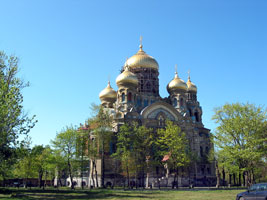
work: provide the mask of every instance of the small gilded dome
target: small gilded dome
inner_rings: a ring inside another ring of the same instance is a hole
[[[128,66],[126,66],[123,72],[117,77],[116,82],[117,85],[120,86],[126,85],[131,84],[129,85],[137,86],[138,84],[138,79],[136,75],[130,71],[129,72]]]
[[[167,89],[169,93],[170,93],[175,90],[182,90],[187,91],[187,85],[183,80],[179,78],[177,72],[175,72],[175,76],[173,80],[171,81],[170,82],[167,86]]]
[[[148,68],[158,70],[159,68],[157,61],[151,56],[145,53],[142,48],[142,45],[140,45],[140,48],[138,52],[127,60],[125,64],[126,67],[127,65],[130,69],[137,68]]]
[[[190,92],[195,92],[196,93],[197,92],[197,88],[195,84],[191,82],[190,78],[190,74],[188,77],[187,86],[188,87],[187,91]]]
[[[113,103],[116,101],[117,95],[116,91],[111,87],[111,86],[109,81],[107,87],[100,92],[99,97],[101,101],[101,102],[105,101]]]

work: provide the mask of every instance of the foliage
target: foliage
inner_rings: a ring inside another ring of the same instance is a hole
[[[175,126],[172,121],[166,121],[166,125],[165,129],[158,129],[158,139],[157,144],[159,145],[159,149],[158,154],[163,158],[164,156],[168,156],[168,160],[166,160],[167,163],[170,168],[174,169],[176,173],[176,177],[178,178],[178,169],[181,167],[185,167],[189,165],[190,161],[190,155],[189,142],[186,137],[185,133],[181,131],[180,126],[179,128],[176,124]]]
[[[26,113],[23,112],[23,102],[22,89],[29,86],[29,83],[25,82],[17,76],[18,74],[18,58],[14,56],[7,56],[4,52],[0,52],[0,177],[5,178],[6,172],[14,162],[15,151],[16,152],[15,148],[19,146],[19,142],[18,137],[21,135],[27,135],[31,128],[33,128],[36,122],[35,117],[28,117]]]
[[[188,141],[185,135],[178,126],[174,125],[171,121],[167,121],[167,125],[165,129],[158,129],[157,136],[153,129],[149,129],[143,126],[139,126],[135,123],[131,124],[123,124],[120,129],[117,135],[117,149],[113,156],[117,158],[121,161],[123,170],[126,174],[128,179],[128,187],[129,185],[129,177],[134,174],[138,174],[138,172],[142,172],[145,168],[149,167],[145,165],[153,166],[155,163],[157,167],[162,163],[162,159],[166,154],[171,155],[168,161],[169,167],[170,167],[176,170],[180,167],[184,167],[188,165],[190,161],[189,154],[190,152],[188,148]]]
[[[57,135],[55,139],[55,140],[52,141],[52,144],[55,150],[57,157],[62,157],[62,158],[64,161],[65,165],[67,165],[69,176],[70,176],[71,184],[72,189],[74,189],[73,178],[73,174],[76,170],[77,166],[76,157],[76,145],[77,135],[76,130],[72,127],[66,127],[66,129],[64,129],[59,133]]]
[[[27,185],[27,180],[28,178],[32,178],[37,176],[37,174],[33,167],[34,161],[32,154],[32,149],[30,148],[30,144],[31,144],[30,140],[26,140],[28,141],[26,142],[20,146],[19,153],[18,151],[19,158],[15,165],[14,164],[13,174],[15,177],[20,178],[25,178],[26,180],[26,187]]]
[[[263,161],[264,156],[266,156],[267,135],[266,126],[266,121],[267,117],[266,115],[266,111],[263,107],[259,106],[258,107],[253,104],[245,103],[247,104],[234,103],[236,104],[226,104],[223,106],[215,109],[215,113],[213,118],[219,125],[216,130],[215,135],[215,143],[218,148],[218,159],[219,163],[231,173],[237,171],[244,172],[246,176],[253,175],[253,174],[259,163]],[[248,184],[249,178],[248,176],[247,182]],[[250,180],[251,183],[254,180]]]
[[[90,120],[92,124],[95,124],[95,129],[91,130],[94,134],[96,138],[95,137],[95,141],[99,147],[99,151],[101,159],[101,186],[104,187],[105,173],[105,158],[104,154],[108,151],[106,150],[109,146],[112,138],[112,117],[110,113],[101,106],[92,105],[91,109],[93,113],[95,113],[91,120]]]

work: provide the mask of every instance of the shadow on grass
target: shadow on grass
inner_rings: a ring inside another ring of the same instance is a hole
[[[49,199],[53,200],[72,199],[72,200],[79,199],[126,199],[147,198],[152,199],[151,196],[152,192],[144,192],[138,191],[108,190],[94,190],[90,191],[80,190],[40,190],[36,189],[30,190],[26,189],[22,189],[14,190],[16,189],[12,189],[9,191],[11,195],[10,199],[17,200],[17,199],[28,200],[36,200],[34,199],[43,200]],[[0,199],[6,199],[6,197],[0,197]]]

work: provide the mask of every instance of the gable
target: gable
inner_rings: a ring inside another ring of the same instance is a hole
[[[180,117],[180,115],[178,111],[176,110],[170,105],[164,102],[157,102],[143,109],[140,113],[143,119],[158,119],[159,116],[165,116],[165,118],[170,120],[173,121],[178,121]]]

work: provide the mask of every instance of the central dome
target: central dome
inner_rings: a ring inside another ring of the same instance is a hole
[[[140,68],[148,68],[158,70],[159,68],[157,61],[151,56],[145,53],[142,48],[142,45],[140,45],[140,48],[138,52],[134,55],[128,59],[127,60],[125,63],[125,66],[127,66],[131,69]]]

